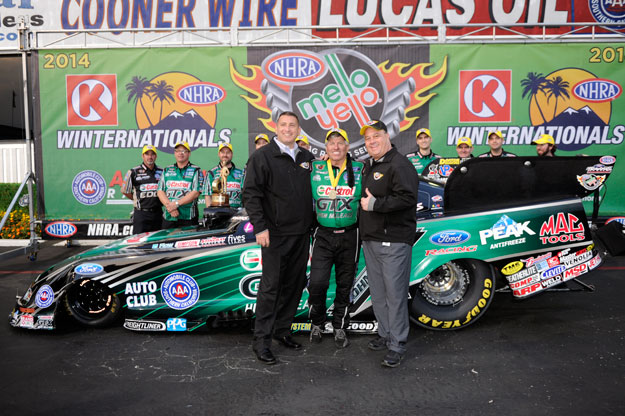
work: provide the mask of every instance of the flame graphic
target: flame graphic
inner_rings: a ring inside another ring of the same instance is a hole
[[[431,93],[424,95],[427,91],[440,84],[445,78],[447,71],[447,62],[448,56],[445,56],[444,60],[439,70],[430,75],[425,74],[425,69],[433,65],[433,63],[422,63],[414,65],[407,69],[410,65],[405,63],[395,63],[388,67],[389,61],[384,61],[378,65],[387,85],[387,90],[390,90],[411,77],[415,80],[416,88],[414,92],[410,96],[410,102],[405,111],[406,115],[404,119],[400,123],[400,131],[403,131],[411,127],[415,120],[419,118],[418,116],[413,117],[409,117],[410,112],[422,106],[438,93]]]
[[[240,97],[242,98],[255,108],[268,115],[268,118],[259,118],[267,130],[274,132],[276,131],[275,124],[271,119],[271,111],[266,103],[266,95],[261,92],[261,82],[265,79],[262,73],[261,67],[257,65],[244,65],[242,66],[252,74],[250,76],[246,76],[238,72],[235,68],[232,58],[230,58],[230,72],[231,78],[235,84],[245,91],[247,91],[250,95],[245,95],[241,94]]]

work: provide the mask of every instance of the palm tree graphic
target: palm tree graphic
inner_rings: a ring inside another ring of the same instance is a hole
[[[152,123],[143,104],[142,99],[145,95],[149,95],[151,89],[153,85],[147,78],[138,76],[134,76],[131,82],[126,85],[126,90],[129,92],[128,97],[128,102],[134,99],[136,103],[139,102],[144,113],[151,127],[153,127]]]
[[[161,80],[155,84],[151,84],[148,90],[149,95],[152,96],[152,101],[153,105],[158,99],[161,102],[159,116],[159,121],[162,120],[163,104],[164,101],[170,101],[173,103],[175,99],[173,94],[174,88],[165,81]]]
[[[555,118],[556,114],[558,99],[564,97],[568,99],[570,96],[568,91],[569,87],[569,82],[564,80],[560,75],[552,79],[547,79],[545,87],[547,91],[547,103],[553,95],[555,98],[555,103],[553,115],[553,118]]]
[[[543,120],[543,124],[546,123],[545,117],[536,97],[539,92],[545,92],[546,85],[547,81],[545,77],[541,73],[529,72],[526,78],[521,81],[521,85],[523,88],[522,98],[529,96],[530,102],[533,98]]]

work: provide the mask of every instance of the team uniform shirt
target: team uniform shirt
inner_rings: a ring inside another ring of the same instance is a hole
[[[490,151],[479,155],[478,157],[516,157],[517,155],[506,151],[502,149],[502,154],[499,156],[494,156]]]
[[[354,186],[350,188],[348,184],[348,172],[345,170],[338,179],[336,190],[332,186],[329,174],[327,161],[314,161],[311,176],[311,184],[317,221],[321,226],[331,228],[342,228],[351,226],[356,224],[360,198],[362,193],[362,185],[361,187],[363,164],[352,160],[352,168],[354,175]],[[339,172],[339,168],[332,167],[336,176]],[[333,188],[336,194],[336,198],[331,198]]]
[[[245,171],[238,168],[237,169],[233,162],[229,174],[227,177],[226,187],[229,198],[229,205],[233,208],[239,208],[242,204],[242,188],[244,179]],[[207,172],[202,191],[202,196],[212,195],[212,182],[221,175],[221,164],[218,164],[217,166]]]
[[[163,169],[155,165],[153,169],[150,169],[142,163],[141,165],[134,167],[127,172],[124,179],[124,183],[122,193],[127,194],[133,194],[134,207],[138,210],[149,211],[160,211],[162,205],[157,195],[158,183],[163,173]]]
[[[413,165],[420,176],[427,165],[433,160],[442,157],[432,151],[431,151],[429,155],[423,155],[418,151],[405,155],[408,159]]]
[[[158,184],[158,190],[164,191],[170,201],[175,201],[180,199],[192,191],[201,191],[201,183],[203,183],[203,175],[200,167],[189,162],[185,167],[181,169],[175,164],[165,167]],[[166,221],[190,220],[198,217],[198,203],[196,198],[193,202],[185,205],[180,205],[178,209],[179,213],[178,217],[172,217],[166,209],[163,215]]]

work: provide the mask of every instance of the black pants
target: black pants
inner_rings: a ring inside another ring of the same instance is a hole
[[[333,319],[332,324],[335,329],[345,329],[349,324],[349,313],[350,295],[355,276],[359,252],[359,233],[357,228],[351,229],[336,230],[318,227],[315,232],[313,238],[310,280],[308,287],[309,294],[310,318],[314,325],[322,326],[326,320],[326,302],[332,267],[335,267],[336,292],[334,300]]]
[[[189,226],[197,226],[198,224],[198,219],[197,217],[189,220],[184,220],[170,221],[163,219],[162,228],[164,229],[168,229]]]
[[[270,247],[262,247],[262,275],[257,296],[253,348],[257,350],[271,347],[271,336],[280,337],[291,335],[291,325],[298,308],[303,290],[306,284],[306,268],[308,259],[310,243],[310,237],[309,233],[291,236],[277,236],[270,233]]]
[[[155,231],[162,229],[163,218],[162,217],[162,210],[154,211],[144,211],[135,209],[133,213],[133,234],[138,234],[146,232]]]

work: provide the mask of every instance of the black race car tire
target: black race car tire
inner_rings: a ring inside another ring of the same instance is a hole
[[[431,273],[424,279],[411,287],[411,300],[409,306],[410,317],[411,321],[422,327],[433,330],[454,330],[463,328],[475,322],[485,313],[493,299],[495,291],[495,275],[491,267],[482,261],[474,260],[455,260],[445,264]]]
[[[109,325],[115,321],[120,315],[122,311],[120,298],[107,286],[99,282],[89,279],[84,279],[75,282],[68,288],[64,299],[65,305],[70,315],[80,323],[87,326],[94,327],[101,327]]]

